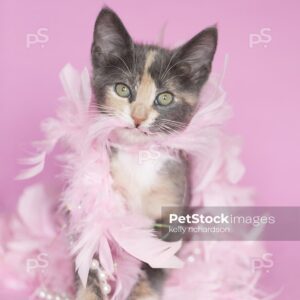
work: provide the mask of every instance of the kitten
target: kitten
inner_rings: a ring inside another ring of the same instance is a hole
[[[198,104],[199,94],[209,75],[217,44],[217,29],[213,27],[203,30],[182,46],[172,50],[153,45],[146,45],[134,43],[118,16],[111,9],[103,8],[98,16],[95,25],[91,52],[93,71],[92,87],[100,112],[116,116],[128,123],[128,128],[119,130],[118,134],[128,143],[133,144],[151,140],[158,135],[167,135],[185,128],[189,123]],[[139,153],[118,149],[112,149],[111,160],[111,173],[114,183],[114,188],[123,195],[127,202],[128,208],[136,212],[141,213],[155,220],[161,219],[161,207],[166,206],[179,206],[187,203],[189,194],[188,177],[188,163],[183,153],[176,158],[166,154],[161,154],[155,158],[141,161]],[[144,299],[160,299],[163,289],[163,276],[158,271],[148,270],[130,293],[129,300]],[[105,299],[91,271],[87,289],[79,289],[77,298],[82,300],[93,299]]]

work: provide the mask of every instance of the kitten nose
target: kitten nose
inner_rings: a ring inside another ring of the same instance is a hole
[[[140,125],[144,120],[145,119],[141,119],[139,118],[133,117],[135,127],[139,127]]]
[[[147,112],[145,107],[144,106],[140,104],[136,104],[133,108],[132,110],[132,114],[131,115],[133,120],[136,127],[139,127],[142,122],[146,120],[147,116]]]

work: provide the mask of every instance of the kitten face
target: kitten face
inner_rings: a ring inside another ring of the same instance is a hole
[[[197,103],[200,90],[207,79],[211,69],[211,65],[217,44],[217,30],[213,27],[202,31],[181,47],[172,50],[150,45],[145,45],[134,43],[117,15],[106,7],[100,12],[95,25],[92,49],[93,80],[92,85],[95,96],[99,105],[100,111],[118,116],[128,122],[128,127],[132,135],[138,135],[145,134],[149,136],[156,133],[169,133],[181,130],[188,124],[192,117]]]

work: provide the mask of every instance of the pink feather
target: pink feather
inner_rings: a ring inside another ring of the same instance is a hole
[[[98,252],[101,265],[109,276],[110,283],[114,288],[111,299],[123,300],[127,298],[129,291],[136,281],[140,272],[140,264],[144,262],[155,268],[174,268],[167,282],[163,299],[204,299],[208,300],[231,299],[239,299],[252,300],[263,299],[264,295],[256,288],[259,276],[249,273],[249,258],[260,253],[261,245],[238,242],[234,244],[225,242],[221,243],[201,242],[197,246],[197,257],[194,264],[190,264],[186,258],[195,254],[194,243],[175,243],[163,242],[154,236],[152,230],[153,223],[143,216],[128,213],[123,197],[113,190],[109,167],[109,150],[111,145],[122,147],[134,151],[139,151],[152,145],[143,143],[136,145],[126,145],[115,129],[127,126],[126,121],[94,113],[91,108],[93,102],[88,73],[85,69],[80,75],[70,64],[62,70],[60,76],[66,95],[62,100],[56,118],[52,118],[43,123],[42,129],[45,133],[45,140],[36,144],[38,148],[37,156],[24,161],[33,167],[20,175],[20,178],[28,178],[42,171],[46,155],[60,142],[65,146],[66,152],[59,158],[64,164],[64,176],[66,187],[61,196],[61,206],[70,212],[68,232],[75,240],[71,251],[76,257],[76,270],[85,285],[92,259]],[[231,116],[231,110],[226,101],[226,95],[216,78],[212,76],[200,94],[200,105],[190,124],[181,133],[170,135],[165,139],[157,138],[153,143],[161,151],[176,155],[178,151],[183,150],[191,161],[192,205],[223,206],[252,204],[252,190],[236,185],[246,171],[239,159],[240,146],[237,140],[226,136],[220,126]],[[33,219],[29,226],[33,231],[37,220]],[[43,227],[49,238],[51,227]],[[14,228],[21,231],[19,224]],[[33,248],[37,245],[34,241]]]

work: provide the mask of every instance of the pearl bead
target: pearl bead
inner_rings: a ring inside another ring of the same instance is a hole
[[[103,285],[102,288],[102,292],[106,295],[107,295],[111,292],[111,288],[109,284],[108,285],[107,283]]]
[[[91,269],[95,270],[99,268],[99,262],[95,259],[93,259],[91,265]]]
[[[193,263],[195,261],[195,257],[191,255],[189,256],[188,256],[187,260],[189,263]]]
[[[69,297],[64,293],[61,294],[61,299],[64,300],[69,300]]]
[[[61,300],[63,299],[59,296],[61,295],[56,295],[54,299],[57,300]]]
[[[44,291],[40,291],[38,295],[39,298],[44,299],[46,298],[46,293]]]
[[[99,276],[99,280],[101,281],[105,281],[107,277],[105,273],[102,271],[100,271],[98,275]]]
[[[53,298],[51,294],[49,292],[46,297],[47,300],[52,300]]]

